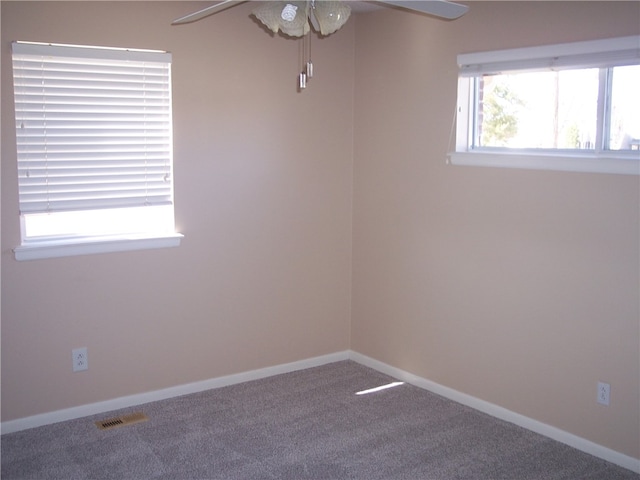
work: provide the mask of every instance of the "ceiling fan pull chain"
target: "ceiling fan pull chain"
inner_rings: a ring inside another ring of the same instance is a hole
[[[308,37],[308,52],[306,66],[306,72],[307,76],[309,79],[313,77],[313,64],[311,58],[311,40],[312,34],[311,32],[307,35]]]
[[[305,68],[305,42],[304,37],[301,37],[298,43],[299,47],[299,58],[300,72],[298,78],[298,91],[301,91],[306,88],[306,84],[307,78]]]

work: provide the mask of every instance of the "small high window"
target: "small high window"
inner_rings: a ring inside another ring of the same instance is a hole
[[[640,36],[614,39],[460,55],[458,61],[460,66],[458,96],[456,151],[450,155],[453,164],[514,167],[615,173],[640,174],[640,80]]]
[[[15,250],[17,260],[177,245],[182,237],[174,232],[170,53],[156,51],[15,42],[12,46],[20,213],[22,242]]]

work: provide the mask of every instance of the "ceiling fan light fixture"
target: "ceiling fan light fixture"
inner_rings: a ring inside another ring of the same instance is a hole
[[[281,31],[288,36],[299,37],[306,35],[310,30],[308,20],[309,6],[307,1],[271,2],[264,2],[252,11],[252,14],[270,30],[274,33]]]
[[[321,35],[330,35],[342,27],[348,20],[352,9],[346,4],[340,1],[328,0],[317,0],[312,2],[313,4],[313,14],[319,25]]]
[[[285,35],[296,37],[303,37],[311,31],[310,21],[315,32],[323,36],[330,35],[342,27],[348,20],[352,9],[341,0],[307,0],[303,1],[289,0],[265,0],[256,8],[252,11],[252,15],[267,27],[274,35],[281,31]],[[455,19],[466,13],[469,7],[446,0],[429,0],[425,1],[407,0],[377,0],[377,3],[393,5],[407,10],[430,14],[447,19]],[[174,20],[171,25],[191,23],[239,4],[247,2],[249,0],[220,0],[215,4]],[[306,55],[306,64],[299,75],[299,91],[306,88],[307,80],[313,77],[313,65],[311,61],[311,35],[302,42],[301,59]]]
[[[284,7],[281,12],[281,17],[284,21],[291,22],[295,19],[297,12],[298,7],[294,5],[287,3]]]

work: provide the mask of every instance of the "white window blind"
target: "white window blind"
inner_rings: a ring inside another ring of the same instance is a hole
[[[14,42],[12,46],[19,186],[19,202],[21,215],[29,214],[166,205],[173,205],[172,177],[171,74],[171,55],[165,52]]]
[[[568,43],[555,45],[530,47],[487,52],[470,53],[458,55],[459,77],[466,77],[514,71],[549,70],[568,68],[603,68],[616,66],[640,64],[640,36],[631,36],[610,39]]]

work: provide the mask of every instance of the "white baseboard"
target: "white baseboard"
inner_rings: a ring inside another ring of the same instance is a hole
[[[502,420],[509,422],[570,446],[584,452],[625,468],[640,474],[640,460],[613,450],[557,428],[509,410],[489,402],[477,398],[412,374],[351,350],[349,358],[354,361],[405,382],[419,387]]]
[[[344,351],[294,362],[211,379],[177,386],[145,393],[133,395],[56,411],[4,422],[0,423],[0,430],[2,434],[10,433],[60,422],[108,412],[116,410],[189,394],[236,384],[323,365],[349,359],[350,351]]]
[[[497,418],[517,425],[637,473],[640,473],[640,460],[610,449],[570,433],[485,401],[415,375],[353,351],[344,351],[294,362],[211,379],[140,394],[133,395],[3,422],[0,425],[0,432],[4,434],[103,413],[184,395],[236,384],[323,365],[349,359],[393,377],[437,394]]]

